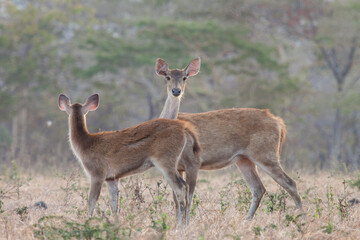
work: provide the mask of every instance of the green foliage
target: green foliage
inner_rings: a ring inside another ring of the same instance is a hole
[[[24,183],[20,176],[20,174],[18,168],[18,167],[15,161],[13,160],[12,162],[11,160],[12,168],[9,175],[10,181],[12,185],[13,185],[16,190],[16,193],[19,200],[20,198],[20,189],[23,185]]]
[[[153,199],[153,202],[149,210],[149,216],[151,220],[151,227],[162,233],[163,233],[170,229],[170,225],[166,222],[168,217],[165,213],[160,213],[162,206],[163,205],[167,203],[167,185],[162,182],[164,181],[160,180],[157,183],[157,187],[155,191],[151,189],[147,186]]]
[[[27,206],[23,206],[25,207],[17,208],[15,210],[16,212],[20,217],[23,222],[28,216],[28,208]]]
[[[229,237],[234,240],[241,240],[241,237],[237,235],[234,235],[228,234],[224,236]]]
[[[136,21],[127,22],[128,25],[139,29],[137,39],[131,38],[132,39],[114,37],[111,33],[104,31],[93,32],[84,42],[81,46],[85,49],[90,50],[95,50],[95,55],[96,63],[88,68],[83,70],[77,69],[79,76],[86,77],[91,77],[98,73],[106,72],[115,73],[119,68],[130,67],[137,67],[146,65],[153,66],[157,57],[160,57],[177,66],[186,66],[193,51],[204,52],[210,56],[215,55],[222,51],[232,49],[236,52],[239,52],[238,56],[230,60],[222,59],[216,59],[216,64],[227,68],[241,63],[245,63],[247,59],[255,58],[262,67],[273,69],[278,69],[282,67],[272,58],[273,53],[273,49],[261,43],[253,43],[247,39],[248,29],[242,24],[225,25],[210,21],[170,20],[167,18],[159,18],[155,19],[140,19]],[[210,70],[207,60],[202,63],[202,68],[205,73]]]
[[[222,214],[230,207],[234,199],[236,201],[234,204],[237,209],[242,212],[248,212],[249,209],[251,204],[252,194],[248,187],[243,179],[238,179],[240,180],[235,180],[229,183],[219,192],[220,198],[220,210]],[[233,195],[230,193],[235,193],[235,196],[231,196]]]
[[[321,207],[322,203],[322,199],[321,199],[317,197],[315,197],[313,203],[314,203],[316,208],[315,207],[315,212],[314,217],[316,218],[320,218],[323,208]]]
[[[327,197],[328,205],[331,209],[335,204],[335,197],[334,199],[335,195],[333,189],[332,185],[331,187],[330,185],[327,189],[326,197]]]
[[[349,115],[353,114],[355,112],[360,110],[359,105],[360,107],[360,95],[358,91],[352,92],[351,93],[352,89],[349,89],[349,94],[347,94],[337,99],[336,100],[333,104],[332,107],[335,109],[341,109],[342,113]]]
[[[314,47],[271,29],[263,31],[265,24],[255,15],[270,14],[266,21],[271,21],[272,12],[282,13],[277,11],[279,4],[266,2],[270,8],[263,12],[264,4],[251,4],[244,1],[207,2],[202,1],[194,7],[190,2],[161,0],[124,2],[112,1],[103,2],[71,0],[67,1],[53,0],[50,5],[46,0],[39,0],[19,8],[15,2],[8,1],[2,5],[2,11],[6,13],[0,21],[0,113],[0,151],[8,152],[11,141],[12,118],[19,113],[18,109],[26,109],[28,113],[27,127],[18,126],[19,133],[25,128],[28,141],[29,153],[32,163],[57,164],[73,160],[73,155],[57,154],[69,148],[64,144],[66,123],[56,106],[56,96],[62,91],[82,99],[88,92],[98,92],[102,97],[102,107],[89,120],[98,125],[89,124],[90,131],[105,130],[114,130],[131,126],[157,116],[163,104],[164,88],[154,73],[154,65],[157,57],[165,59],[172,68],[184,68],[195,55],[202,58],[201,73],[187,86],[186,101],[182,101],[182,111],[197,112],[222,108],[241,107],[271,108],[272,112],[283,117],[289,126],[289,150],[294,149],[300,164],[311,158],[316,148],[326,154],[328,146],[326,140],[330,134],[328,124],[332,121],[328,108],[340,108],[344,115],[343,130],[349,131],[358,120],[349,121],[349,116],[360,109],[356,68],[354,66],[346,79],[343,97],[337,97],[330,91],[331,85],[322,83],[313,77],[308,81],[309,76],[322,75],[321,69],[313,63],[312,54]],[[336,52],[338,60],[343,59],[342,48],[348,51],[348,43],[359,31],[358,2],[350,0],[343,3],[336,2],[320,5],[320,20],[315,19],[318,35],[316,41],[326,47],[339,46]],[[356,145],[354,134],[342,134],[344,146]],[[295,21],[293,29],[309,26],[305,15],[298,18],[306,21],[300,25]],[[311,57],[294,56],[293,45]],[[267,27],[283,28],[273,21]],[[116,9],[124,4],[123,14],[118,14]],[[48,119],[55,124],[50,127],[44,126]],[[285,8],[294,6],[292,2],[284,4]],[[309,10],[305,2],[298,6]],[[314,125],[324,121],[322,129]],[[308,129],[319,129],[320,133]],[[287,73],[294,73],[294,69],[296,78]],[[356,51],[355,62],[359,58]],[[303,146],[294,148],[294,144]],[[310,143],[303,139],[310,139]],[[240,201],[247,201],[246,197]]]
[[[302,195],[301,194],[302,199],[308,199],[310,191],[314,189],[315,188],[311,187],[307,189],[306,190]]]
[[[259,226],[257,226],[253,228],[253,230],[255,234],[255,236],[258,236],[262,233],[260,232],[264,230]]]
[[[65,193],[64,196],[64,205],[67,205],[69,202],[73,193],[78,191],[79,189],[79,184],[78,186],[79,178],[79,173],[76,171],[72,171],[69,173],[67,172],[58,176],[61,180],[65,181],[65,185],[64,186],[60,186],[60,189]]]
[[[348,218],[349,214],[350,206],[347,200],[347,189],[349,185],[350,182],[351,184],[351,181],[346,181],[348,180],[343,179],[342,183],[343,185],[343,195],[342,197],[338,197],[338,201],[337,208],[339,210],[339,214],[341,218],[341,220]]]
[[[352,181],[351,186],[353,187],[357,187],[359,191],[360,189],[360,174],[359,172],[358,177],[356,180]]]
[[[83,223],[69,219],[59,216],[45,216],[40,218],[37,223],[33,225],[33,230],[35,238],[40,239],[60,239],[58,238],[67,239],[109,239],[113,240],[120,239],[130,239],[133,233],[134,233],[134,229],[122,228],[118,225],[111,224],[102,218],[89,218]]]
[[[347,198],[338,198],[338,200],[337,209],[339,210],[339,214],[342,220],[343,220],[349,216],[349,206],[350,206],[346,199]]]
[[[219,192],[220,196],[220,210],[223,215],[227,209],[230,205],[230,203],[228,197],[230,189],[229,186],[231,185],[229,184],[225,187]]]
[[[154,213],[156,212],[151,212],[150,216],[152,224],[151,227],[155,229],[160,232],[165,232],[170,229],[170,227],[167,222],[167,218],[169,217],[165,214],[161,214],[159,218],[156,218],[157,214]],[[152,210],[154,210],[153,208]]]
[[[288,198],[288,194],[282,189],[280,193],[266,193],[265,196],[265,200],[266,208],[264,209],[266,213],[271,213],[275,211],[285,211],[286,205],[286,199]]]
[[[319,228],[323,229],[323,232],[326,233],[330,234],[335,230],[335,226],[330,222],[328,222],[328,225],[322,226]]]
[[[261,234],[261,232],[265,232],[266,230],[270,228],[271,229],[275,229],[276,231],[277,227],[275,224],[270,224],[268,225],[263,228],[259,226],[254,227],[253,230],[255,234],[255,236],[260,236]]]
[[[4,211],[3,206],[4,203],[1,199],[0,201],[0,214],[4,213],[5,209]]]
[[[237,194],[237,202],[236,206],[240,211],[244,212],[248,212],[249,209],[251,204],[252,198],[252,194],[250,190],[247,186],[244,180],[239,180],[233,182],[237,188],[236,190]]]
[[[197,212],[196,214],[196,211],[201,203],[201,201],[197,195],[195,194],[194,193],[191,206],[190,215],[191,216],[196,216]]]
[[[302,227],[305,226],[305,223],[301,221],[301,216],[302,218],[303,214],[299,214],[295,216],[294,216],[287,214],[286,214],[285,218],[285,222],[284,220],[286,226],[288,226],[292,223],[296,225],[298,232],[302,232]]]

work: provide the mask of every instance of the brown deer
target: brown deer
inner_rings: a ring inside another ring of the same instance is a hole
[[[180,100],[184,92],[187,78],[191,76],[195,76],[200,70],[200,58],[195,58],[188,66],[183,69],[169,69],[167,63],[161,59],[157,60],[155,69],[157,74],[164,77],[167,81],[168,96],[160,117],[165,118],[178,119],[189,122],[196,128],[202,149],[201,160],[199,168],[205,170],[210,170],[223,168],[234,163],[242,173],[252,193],[252,202],[247,217],[248,220],[252,219],[265,192],[265,188],[262,183],[258,175],[257,166],[261,168],[268,174],[292,196],[298,209],[302,210],[302,203],[296,187],[296,182],[285,173],[280,164],[280,159],[281,147],[285,139],[286,133],[286,127],[282,119],[273,115],[267,110],[248,108],[226,109],[194,114],[190,113],[179,113]],[[192,198],[196,183],[196,178],[190,176],[186,173],[186,180],[189,185],[189,199],[191,204]],[[190,157],[185,150],[182,157],[191,163]],[[179,168],[181,176],[183,170]]]
[[[199,159],[200,146],[198,142],[196,133],[190,123],[178,120],[160,119],[148,121],[133,127],[128,128],[120,131],[110,131],[95,133],[89,133],[87,129],[86,120],[86,114],[90,111],[96,110],[99,104],[99,95],[95,94],[88,98],[84,104],[75,103],[71,104],[70,99],[61,93],[58,100],[59,109],[67,112],[69,116],[69,135],[71,148],[75,155],[79,160],[90,179],[91,183],[88,205],[89,209],[89,216],[92,216],[103,183],[106,181],[109,190],[111,211],[116,215],[117,214],[118,192],[118,179],[127,176],[143,172],[152,167],[156,167],[166,179],[173,190],[177,205],[177,221],[180,226],[186,222],[187,216],[186,215],[189,211],[188,186],[177,170],[178,166],[182,169],[191,168],[194,163],[198,165]],[[185,158],[180,157],[185,150],[193,162],[188,163]]]

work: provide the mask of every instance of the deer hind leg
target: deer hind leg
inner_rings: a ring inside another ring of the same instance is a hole
[[[187,207],[189,204],[189,186],[179,174],[178,173],[174,179],[175,189],[175,194],[178,201],[178,208],[179,214],[177,217],[177,222],[179,226],[186,225],[186,218],[187,220],[186,211]]]
[[[180,214],[179,209],[179,203],[178,201],[175,193],[173,189],[172,193],[173,191],[173,198],[175,205],[176,219],[178,219]],[[183,171],[179,171],[180,176],[183,178],[184,174],[184,172]]]
[[[188,185],[181,176],[175,167],[175,166],[171,167],[165,165],[170,162],[167,160],[163,160],[165,161],[152,161],[155,166],[162,174],[168,182],[172,189],[177,200],[177,207],[178,211],[177,220],[177,225],[184,225],[185,223],[185,213],[186,207],[189,201],[188,198],[188,189],[189,189]]]
[[[200,168],[201,164],[201,162],[199,154],[194,154],[192,144],[188,148],[192,150],[186,151],[186,152],[183,156],[182,160],[183,160],[185,164],[184,164],[186,176],[186,182],[189,186],[189,201],[186,207],[186,222],[189,226],[191,205],[196,184],[198,172]]]
[[[89,209],[89,216],[90,218],[93,214],[94,208],[95,210],[96,203],[99,197],[102,185],[104,181],[103,179],[95,178],[91,178],[91,185],[90,190],[88,203]]]
[[[109,194],[110,202],[110,206],[112,211],[114,215],[117,215],[118,203],[118,179],[114,180],[108,180],[107,183]]]
[[[192,200],[196,184],[198,171],[199,167],[193,167],[195,168],[191,168],[186,171],[186,183],[188,184],[189,188],[188,204],[186,206],[186,210],[185,214],[186,224],[189,225],[190,217],[190,213]]]
[[[172,173],[164,174],[173,190],[175,197],[177,201],[177,225],[181,226],[186,224],[186,208],[189,202],[189,195],[188,197],[189,188],[188,184],[187,184],[177,171],[176,170],[176,174]]]
[[[235,163],[239,170],[241,171],[244,178],[246,182],[250,188],[252,193],[252,200],[250,208],[247,215],[247,220],[251,220],[253,217],[257,209],[266,190],[261,181],[258,175],[257,168],[255,164],[247,158],[243,156],[239,156]]]
[[[261,161],[258,165],[268,174],[281,186],[288,192],[293,199],[296,205],[299,210],[302,210],[302,206],[301,199],[298,193],[296,182],[286,174],[280,165],[279,158],[278,156],[271,157],[272,154],[268,154],[264,156],[265,162]]]

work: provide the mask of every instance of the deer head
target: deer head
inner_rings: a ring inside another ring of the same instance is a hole
[[[201,63],[200,56],[192,61],[183,69],[173,69],[173,70],[168,68],[168,64],[163,60],[158,58],[156,64],[155,68],[157,75],[162,76],[166,79],[168,96],[171,96],[176,98],[179,97],[180,99],[184,92],[186,83],[186,79],[189,77],[197,75],[200,69],[200,65]]]
[[[71,104],[71,102],[69,98],[63,94],[60,94],[59,97],[58,101],[58,105],[61,111],[65,111],[70,115],[75,113],[76,115],[80,114],[81,115],[85,115],[90,111],[95,111],[97,108],[99,104],[99,95],[97,94],[90,96],[84,104],[74,103],[76,104]]]

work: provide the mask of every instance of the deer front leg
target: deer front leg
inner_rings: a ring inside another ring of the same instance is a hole
[[[104,181],[97,178],[91,178],[91,185],[90,190],[88,203],[89,209],[88,215],[91,217],[95,208],[97,200],[98,200],[103,182]]]

